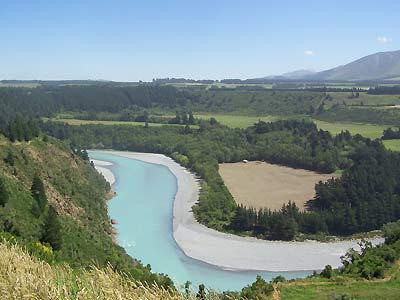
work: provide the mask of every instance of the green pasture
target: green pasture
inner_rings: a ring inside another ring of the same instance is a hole
[[[97,124],[106,125],[116,125],[137,126],[145,126],[145,122],[123,121],[115,121],[93,120],[85,120],[73,119],[51,118],[43,118],[44,121],[52,121],[66,123],[70,125],[88,125],[92,124],[99,125]],[[176,124],[156,123],[148,123],[149,128],[150,127],[172,126],[184,127],[185,125]],[[190,125],[190,128],[198,128],[198,126],[194,125]]]

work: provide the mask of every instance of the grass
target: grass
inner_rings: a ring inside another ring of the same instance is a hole
[[[199,119],[209,120],[212,116],[220,123],[229,127],[238,128],[246,128],[255,124],[260,120],[267,122],[277,121],[283,117],[270,115],[264,116],[256,116],[234,115],[224,114],[202,113],[195,113],[194,116]]]
[[[400,151],[400,140],[384,140],[383,142],[386,147],[387,148],[394,151]]]
[[[73,119],[51,118],[43,118],[44,121],[52,121],[66,123],[70,125],[88,125],[92,124],[111,125],[117,125],[138,126],[145,126],[145,122],[123,121],[116,121],[94,120],[85,120]],[[156,123],[148,123],[148,126],[152,127],[171,126],[175,126],[182,127],[186,125],[183,125],[178,124]],[[194,125],[190,125],[191,128],[198,128],[198,126]]]
[[[66,300],[123,299],[130,299],[134,300],[145,299],[151,300],[176,299],[185,299],[185,297],[179,292],[154,286],[149,287],[115,272],[109,267],[105,269],[100,269],[93,267],[88,270],[78,270],[70,268],[68,265],[50,265],[31,256],[19,246],[11,245],[4,241],[0,243],[0,287],[1,299],[32,299],[51,300],[62,299]]]
[[[383,105],[396,104],[400,104],[400,95],[375,95],[369,94],[365,92],[360,92],[359,97],[357,98],[350,98],[351,94],[350,92],[332,92],[328,94],[334,99],[331,101],[325,101],[326,107],[329,108],[333,105],[337,103],[342,104],[344,101],[348,105],[360,105],[362,101],[363,105]]]
[[[383,299],[388,300],[398,300],[400,293],[400,281],[398,277],[388,282],[379,282],[339,283],[322,285],[313,285],[313,284],[302,286],[287,286],[282,288],[280,300],[325,300],[346,299],[369,300]]]
[[[30,255],[27,251],[18,245],[12,245],[5,241],[0,241],[0,283],[1,299],[54,300],[93,300],[101,299],[105,300],[124,299],[139,300],[143,299],[150,300],[193,300],[197,299],[196,294],[192,291],[190,295],[185,295],[178,291],[162,288],[155,285],[149,286],[116,272],[110,267],[100,269],[94,266],[88,269],[73,269],[67,264],[48,263]],[[273,299],[288,300],[321,300],[346,299],[369,300],[381,299],[390,300],[399,300],[400,286],[399,265],[395,263],[389,277],[372,281],[362,280],[358,281],[346,278],[329,280],[314,278],[282,283],[275,286],[275,291],[272,295]],[[209,290],[206,300],[221,299],[220,295],[215,294]]]
[[[381,125],[358,123],[348,123],[338,122],[336,123],[323,121],[314,119],[313,120],[320,129],[326,130],[335,135],[347,129],[352,134],[359,134],[372,139],[381,138],[384,130],[392,125]],[[219,122],[224,125],[235,128],[246,128],[253,125],[260,120],[267,122],[277,121],[284,118],[281,116],[275,116],[271,115],[265,116],[257,116],[231,115],[223,114],[201,113],[195,113],[195,118],[207,120],[213,117]],[[382,142],[389,149],[395,151],[400,151],[400,140],[387,140]]]
[[[355,300],[373,300],[377,299],[394,300],[398,300],[400,293],[400,265],[398,260],[387,272],[384,278],[380,279],[367,280],[341,276],[335,277],[329,280],[321,278],[310,278],[282,284],[276,287],[278,292],[275,299],[284,300]]]
[[[376,125],[372,124],[354,123],[346,123],[340,122],[336,123],[317,120],[313,120],[320,129],[326,130],[330,132],[335,135],[342,131],[347,130],[352,134],[360,134],[366,137],[373,139],[379,138],[383,135],[383,130],[391,126],[389,125]]]

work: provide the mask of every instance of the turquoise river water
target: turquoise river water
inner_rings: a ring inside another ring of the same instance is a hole
[[[308,276],[310,271],[298,272],[280,272],[228,271],[187,257],[178,246],[173,238],[172,227],[173,202],[177,188],[177,181],[175,176],[164,166],[95,151],[91,151],[89,155],[93,159],[111,162],[113,166],[105,166],[113,172],[116,179],[112,189],[117,193],[116,197],[108,202],[109,216],[119,222],[115,226],[118,232],[117,241],[126,250],[128,254],[145,264],[150,264],[154,272],[167,274],[176,283],[182,285],[188,280],[192,282],[194,289],[198,284],[203,283],[208,287],[221,291],[228,290],[238,290],[255,280],[256,275],[260,275],[269,280],[280,274],[288,279]]]

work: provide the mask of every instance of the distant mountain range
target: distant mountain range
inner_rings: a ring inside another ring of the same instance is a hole
[[[297,79],[301,79],[307,76],[313,75],[317,72],[313,70],[309,70],[305,69],[306,70],[298,70],[290,72],[275,76],[267,76],[263,78],[266,79],[293,79],[293,80]]]
[[[279,76],[274,76],[264,77],[267,79],[313,80],[320,81],[355,81],[376,80],[380,80],[400,77],[400,50],[397,51],[381,52],[366,56],[350,63],[327,70],[319,72],[314,72],[310,70],[300,70],[283,74]]]

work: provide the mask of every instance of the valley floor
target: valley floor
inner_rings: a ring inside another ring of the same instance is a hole
[[[319,270],[328,264],[337,267],[341,264],[340,257],[350,248],[357,248],[357,240],[352,240],[327,243],[314,241],[296,242],[266,241],[248,237],[242,237],[217,231],[206,227],[195,220],[191,208],[197,202],[200,189],[200,185],[195,176],[168,157],[158,154],[112,151],[99,151],[110,154],[167,166],[177,179],[177,193],[175,197],[173,213],[173,235],[177,243],[187,256],[222,268],[240,271],[252,270],[261,271],[288,271]],[[382,242],[381,238],[370,239],[375,244]],[[100,167],[108,167],[103,163]]]

